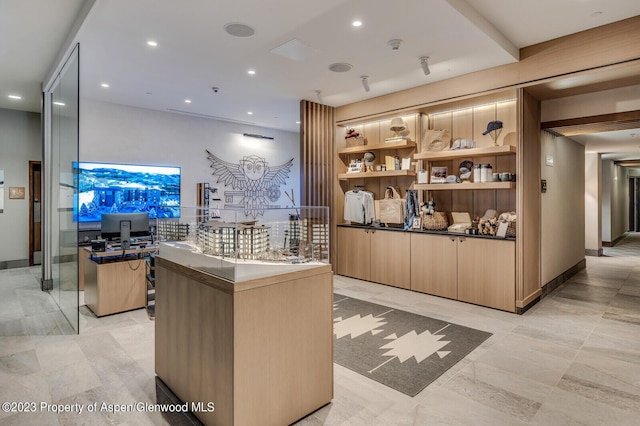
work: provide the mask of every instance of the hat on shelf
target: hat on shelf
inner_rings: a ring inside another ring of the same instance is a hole
[[[491,121],[487,124],[487,128],[483,134],[484,135],[486,135],[492,131],[500,129],[504,128],[503,127],[503,125],[502,121],[496,120],[495,121]]]

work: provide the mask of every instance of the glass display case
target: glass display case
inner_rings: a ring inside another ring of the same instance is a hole
[[[329,263],[329,207],[307,207],[265,208],[254,218],[243,210],[232,209],[213,209],[197,207],[181,207],[180,218],[172,219],[157,219],[155,232],[160,256],[172,261],[236,282],[250,280],[308,268]]]

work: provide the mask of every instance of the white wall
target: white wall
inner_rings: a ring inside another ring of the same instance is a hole
[[[27,266],[29,255],[29,161],[41,161],[42,157],[41,140],[41,123],[40,114],[13,110],[0,109],[0,170],[4,170],[4,212],[0,214],[0,262],[9,261],[19,261]],[[9,199],[9,187],[25,187],[25,199]]]
[[[555,136],[546,132],[541,132],[541,139],[541,179],[547,179],[547,192],[541,195],[541,283],[546,284],[584,259],[585,249],[585,215],[584,190],[585,186],[584,173],[584,147],[568,138]],[[545,165],[545,155],[553,155],[553,167]]]
[[[612,242],[612,225],[611,221],[612,205],[612,193],[614,189],[614,176],[615,166],[613,160],[602,160],[601,171],[601,182],[602,186],[601,193],[602,202],[601,200],[602,210],[601,218],[602,224],[602,242]]]
[[[612,200],[611,204],[612,208],[611,213],[611,241],[614,241],[629,230],[629,185],[628,172],[625,167],[615,166],[613,179]]]
[[[601,193],[602,199],[602,242],[612,242],[624,234],[629,228],[628,214],[629,202],[628,190],[629,192],[628,172],[625,167],[618,166],[611,160],[602,160],[602,189]]]
[[[181,166],[182,170],[181,193],[182,206],[196,206],[196,183],[208,182],[225,190],[221,185],[216,185],[217,177],[212,176],[210,165],[205,149],[226,161],[237,164],[244,156],[253,155],[264,157],[270,166],[282,165],[294,157],[294,163],[286,183],[280,187],[282,194],[276,205],[286,206],[291,204],[284,192],[294,190],[296,203],[300,202],[300,151],[299,134],[247,125],[125,106],[83,99],[81,103],[80,146],[79,161]],[[244,132],[274,137],[274,140],[258,139],[242,136]],[[224,198],[222,202],[211,202],[211,206],[223,208]]]
[[[584,157],[584,166],[585,186],[584,197],[585,219],[585,249],[595,254],[600,252],[602,248],[602,222],[601,218],[602,206],[601,187],[602,189],[601,178],[601,154],[597,153],[587,153]]]

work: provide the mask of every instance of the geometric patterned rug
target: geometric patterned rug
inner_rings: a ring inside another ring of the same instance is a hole
[[[491,333],[470,328],[345,296],[334,294],[334,362],[410,396],[414,396],[490,337]]]

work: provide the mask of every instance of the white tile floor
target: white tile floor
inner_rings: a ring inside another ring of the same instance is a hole
[[[493,336],[414,398],[409,397],[335,364],[335,394],[333,402],[298,423],[302,425],[384,425],[483,424],[492,425],[539,424],[640,425],[640,235],[633,234],[599,258],[587,257],[587,268],[521,316],[339,276],[335,277],[335,292],[491,332]],[[155,402],[153,336],[154,322],[148,320],[144,309],[97,319],[85,308],[81,308],[80,335],[56,335],[57,329],[46,324],[56,312],[47,295],[39,291],[39,268],[0,270],[0,401],[78,403],[84,406],[103,401],[112,403]],[[0,425],[73,425],[77,424],[144,425],[168,424],[158,413],[51,413],[44,412],[13,414],[0,411]]]

